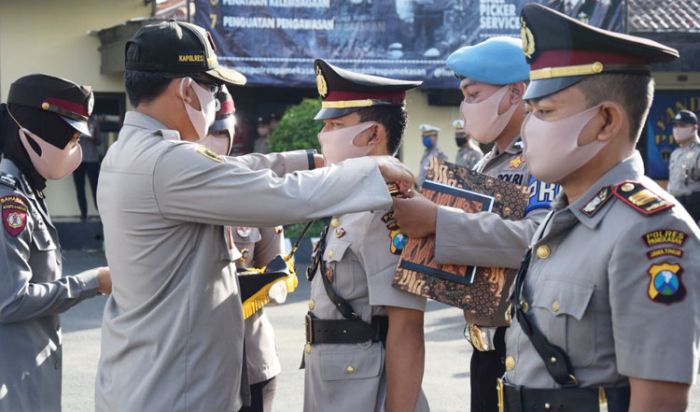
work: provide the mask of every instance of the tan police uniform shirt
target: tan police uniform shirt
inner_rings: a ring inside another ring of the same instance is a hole
[[[327,244],[323,258],[332,274],[332,284],[337,294],[346,300],[363,321],[370,323],[372,317],[379,315],[386,316],[384,305],[425,311],[425,298],[409,294],[392,287],[392,281],[400,256],[391,252],[391,240],[388,219],[384,217],[389,211],[347,214],[333,218],[326,239]],[[367,342],[359,344],[315,344],[305,349],[304,358],[305,367],[304,412],[368,412],[385,410],[386,390],[385,350],[381,342]],[[345,319],[331,301],[325,291],[319,268],[312,282],[309,309],[318,319],[339,320]],[[427,401],[421,391],[416,411],[428,411]]]
[[[437,215],[436,232],[435,259],[441,263],[465,264],[489,267],[518,268],[530,241],[538,226],[547,212],[559,189],[558,185],[539,181],[531,175],[522,154],[522,140],[518,138],[513,140],[502,152],[496,146],[476,165],[476,171],[503,180],[520,185],[528,185],[530,189],[530,198],[525,217],[518,221],[506,220],[493,213],[485,212],[469,214],[457,209],[443,206],[439,207]]]
[[[62,366],[61,329],[58,315],[85,299],[97,295],[99,284],[96,270],[89,270],[74,276],[62,276],[62,256],[57,231],[50,218],[43,198],[31,188],[27,180],[11,160],[3,159],[0,163],[0,208],[2,219],[0,238],[0,351],[0,411],[61,411]]]
[[[448,159],[447,155],[437,146],[436,146],[431,149],[426,149],[421,157],[419,174],[416,180],[417,187],[421,187],[425,179],[426,173],[430,162],[432,158],[436,158],[442,161],[447,161]]]
[[[469,169],[473,169],[484,156],[481,150],[471,146],[468,142],[463,147],[459,149],[456,155],[455,164],[465,167]]]
[[[700,141],[696,139],[685,147],[677,147],[671,154],[669,165],[669,171],[668,192],[674,196],[688,195],[694,192],[700,192]]]
[[[103,318],[101,352],[96,381],[96,410],[101,411],[236,411],[242,406],[240,391],[247,391],[247,383],[243,377],[243,318],[234,262],[241,254],[225,239],[223,226],[233,222],[250,226],[272,226],[283,223],[299,222],[334,214],[389,207],[391,200],[375,161],[371,159],[355,159],[327,168],[310,171],[293,172],[308,167],[306,152],[220,158],[199,145],[179,140],[179,134],[140,112],[128,112],[117,142],[110,147],[102,165],[98,193],[98,203],[104,228],[106,254],[113,278],[113,293],[107,301]]]
[[[553,205],[553,209],[533,239],[533,252],[522,296],[528,307],[527,317],[550,341],[568,353],[577,379],[581,386],[622,386],[628,384],[628,377],[686,383],[693,383],[698,371],[698,326],[700,298],[700,232],[685,211],[677,203],[672,209],[645,215],[610,193],[609,188],[619,184],[623,194],[633,186],[620,184],[628,180],[640,182],[647,189],[646,196],[631,197],[629,202],[653,206],[648,195],[672,198],[644,174],[644,165],[638,152],[609,171],[578,199],[569,205],[563,195]],[[506,335],[506,376],[509,383],[535,388],[554,388],[558,387],[515,318]]]
[[[266,381],[278,375],[281,371],[280,361],[277,354],[275,343],[275,336],[273,328],[263,309],[261,309],[245,320],[245,353],[248,377],[250,385]],[[259,268],[265,266],[275,257],[284,253],[284,237],[282,227],[255,228],[243,226],[232,226],[234,242],[242,256],[236,263],[237,268],[241,269],[254,267]]]

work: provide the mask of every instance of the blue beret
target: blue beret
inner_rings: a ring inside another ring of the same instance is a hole
[[[521,40],[509,37],[494,37],[472,46],[465,46],[452,53],[447,59],[447,66],[458,75],[483,83],[501,85],[529,80],[530,67],[526,61]]]

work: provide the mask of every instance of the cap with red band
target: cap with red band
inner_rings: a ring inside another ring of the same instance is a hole
[[[528,4],[523,7],[521,14],[521,36],[525,55],[530,67],[530,83],[524,97],[526,99],[536,99],[555,93],[572,85],[589,76],[608,73],[629,74],[650,74],[650,64],[668,62],[678,58],[678,51],[648,39],[609,31],[594,27],[538,4]]]
[[[20,78],[11,84],[8,96],[7,103],[32,107],[55,113],[76,130],[85,135],[91,135],[87,123],[94,104],[94,97],[90,86],[81,86],[69,80],[43,74],[33,74]]]
[[[363,108],[377,106],[403,106],[405,99],[406,91],[421,86],[422,81],[406,81],[364,74],[336,67],[320,59],[315,61],[315,65],[317,88],[322,101],[322,108],[314,119],[321,120],[341,117]]]

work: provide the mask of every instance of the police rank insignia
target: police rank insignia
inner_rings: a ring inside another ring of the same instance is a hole
[[[597,213],[602,207],[612,196],[612,192],[609,186],[606,186],[601,189],[588,203],[581,208],[581,211],[587,216],[591,217]]]
[[[7,233],[12,237],[16,237],[25,229],[27,221],[27,212],[28,210],[23,199],[16,196],[5,196],[0,199],[1,218],[2,216],[3,225]]]
[[[522,156],[518,156],[510,160],[509,164],[509,168],[512,169],[516,169],[520,167],[524,162],[523,156],[521,155]]]
[[[644,187],[641,183],[633,181],[626,181],[617,185],[613,190],[614,195],[631,207],[640,213],[646,215],[652,215],[663,211],[672,208],[674,204],[662,198],[648,189]]]
[[[223,159],[222,159],[215,153],[206,147],[202,145],[198,145],[197,149],[196,150],[199,154],[215,162],[220,163],[224,163]]]
[[[683,271],[681,265],[664,262],[665,263],[651,265],[648,271],[650,278],[648,289],[648,295],[651,300],[658,303],[662,303],[668,305],[683,300],[686,295],[686,290],[681,278]]]

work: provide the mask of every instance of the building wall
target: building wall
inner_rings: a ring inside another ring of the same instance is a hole
[[[100,75],[100,65],[99,40],[89,32],[116,25],[135,17],[148,17],[152,6],[144,6],[144,0],[58,0],[52,1],[24,0],[19,1],[0,1],[0,98],[5,102],[10,84],[17,78],[27,74],[40,72],[70,79],[78,83],[90,85],[98,92],[122,92],[122,75]],[[53,216],[79,216],[72,176],[62,180],[49,182],[46,192],[49,206]],[[91,216],[96,214],[92,202],[88,202]]]

